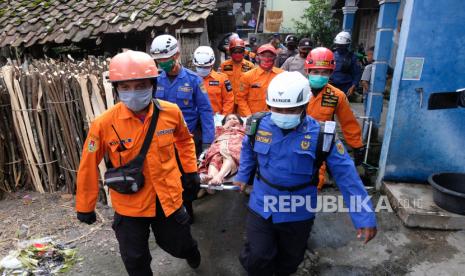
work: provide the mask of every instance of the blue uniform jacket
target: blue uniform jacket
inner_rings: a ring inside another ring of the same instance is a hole
[[[336,65],[335,69],[330,78],[331,82],[338,88],[342,90],[347,93],[348,88],[353,85],[357,86],[360,81],[361,77],[361,69],[357,61],[356,57],[353,53],[349,52],[342,54],[338,51],[334,51]],[[344,56],[349,55],[351,56],[350,72],[344,72],[342,71]]]
[[[157,77],[157,89],[154,96],[159,99],[168,101],[177,104],[181,110],[190,132],[193,133],[197,127],[199,118],[200,118],[202,133],[202,143],[212,143],[214,139],[214,132],[215,130],[213,116],[213,111],[201,78],[192,71],[186,68],[182,67],[178,75],[172,83],[164,71]]]
[[[260,174],[275,185],[286,186],[296,186],[310,181],[313,174],[317,143],[320,126],[318,122],[309,116],[293,131],[284,136],[281,129],[272,122],[269,114],[261,120],[255,139],[253,151],[247,136],[243,139],[239,171],[234,180],[247,183],[251,174],[255,172],[258,158]],[[308,209],[316,210],[317,202],[317,187],[310,185],[306,188],[295,191],[281,191],[272,187],[255,177],[253,182],[254,187],[249,202],[249,208],[267,220],[271,216],[273,223],[300,221],[313,218],[315,214]],[[336,141],[331,150],[326,162],[344,198],[345,206],[350,206],[350,196],[359,197],[360,201],[368,196],[355,168],[353,162],[340,141]],[[291,196],[295,195],[310,198],[310,208],[304,206],[295,208],[292,212],[274,209],[265,210],[265,199],[271,195],[275,197],[280,196]],[[353,223],[356,228],[371,227],[376,227],[376,217],[370,200],[367,204],[371,210],[353,208],[349,212]]]

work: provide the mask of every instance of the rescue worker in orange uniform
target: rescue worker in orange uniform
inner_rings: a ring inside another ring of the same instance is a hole
[[[240,79],[244,73],[249,71],[254,68],[254,64],[244,58],[245,54],[245,42],[241,39],[232,39],[229,44],[229,51],[231,55],[231,59],[224,61],[220,66],[219,71],[227,75],[231,83],[234,97],[234,110],[233,114],[237,112],[237,95],[239,91],[240,85]]]
[[[310,84],[313,96],[310,100],[307,109],[307,114],[315,119],[319,121],[327,121],[334,120],[334,115],[336,115],[340,124],[346,143],[353,149],[354,161],[356,166],[361,165],[364,155],[365,147],[362,141],[361,128],[354,115],[351,109],[349,102],[345,93],[333,86],[328,84],[329,78],[335,68],[335,61],[333,51],[323,47],[319,47],[312,50],[307,57],[305,64],[305,68]],[[326,169],[324,164],[320,170],[318,189],[321,189],[325,182],[325,177]]]
[[[105,183],[109,184],[112,203],[115,210],[113,228],[118,241],[122,259],[129,275],[153,275],[150,267],[151,257],[148,242],[151,228],[158,246],[175,257],[186,259],[191,268],[197,268],[200,264],[200,254],[197,247],[197,243],[191,236],[189,216],[183,206],[181,177],[175,157],[175,147],[179,149],[179,155],[183,168],[186,172],[197,173],[196,157],[194,142],[185,122],[181,111],[177,105],[161,100],[152,100],[152,95],[156,87],[158,72],[154,61],[150,55],[136,51],[127,51],[112,58],[109,67],[109,79],[116,89],[121,101],[97,118],[92,124],[85,142],[77,177],[76,207],[77,217],[81,222],[91,224],[96,221],[95,208],[99,192],[99,176],[98,165],[106,154],[114,168],[123,170],[125,166],[139,155],[153,117],[158,118],[156,127],[141,169],[145,180],[133,193],[121,191],[124,184],[117,183],[111,187],[107,177]],[[193,188],[200,184],[196,181],[189,186]],[[126,180],[127,169],[124,173],[124,183],[131,180]]]
[[[232,113],[233,113],[234,103],[234,96],[232,92],[232,87],[227,75],[215,71],[212,68],[215,61],[215,56],[212,48],[208,46],[200,46],[194,51],[193,63],[198,75],[203,78],[204,85],[207,91],[210,102],[214,113],[226,115]]]
[[[257,112],[269,110],[266,103],[266,94],[269,83],[275,76],[284,71],[281,69],[273,66],[277,55],[277,49],[270,44],[264,44],[257,49],[257,62],[259,66],[251,70],[243,75],[240,80],[240,88],[238,94],[236,95],[238,106],[238,112],[241,116],[245,117]]]

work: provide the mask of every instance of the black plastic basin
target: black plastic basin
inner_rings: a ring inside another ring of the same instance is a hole
[[[448,211],[464,215],[465,213],[465,173],[439,173],[431,175],[428,179],[428,182],[432,185],[433,189],[433,199],[436,204],[440,207]]]

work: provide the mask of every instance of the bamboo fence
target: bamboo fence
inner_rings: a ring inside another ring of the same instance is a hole
[[[52,60],[36,60],[28,64],[20,65],[14,62],[2,67],[0,73],[0,152],[0,195],[4,192],[13,192],[19,189],[31,189],[41,193],[60,191],[74,193],[78,166],[82,149],[91,121],[114,104],[114,97],[111,84],[106,81],[107,61],[91,58],[80,62],[60,62]],[[106,169],[104,161],[99,166],[102,176]]]

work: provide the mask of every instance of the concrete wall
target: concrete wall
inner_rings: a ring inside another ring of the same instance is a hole
[[[293,19],[297,20],[301,20],[305,10],[309,5],[309,1],[302,1],[280,0],[265,0],[266,10],[278,11],[283,10],[283,21],[281,25],[280,32],[290,33],[294,33],[296,32],[294,24],[292,20]]]
[[[429,95],[434,92],[454,91],[465,86],[465,79],[463,75],[465,71],[465,29],[463,25],[465,14],[465,0],[407,0],[405,6],[395,70],[393,81],[385,134],[380,163],[380,173],[378,183],[382,179],[406,182],[424,182],[431,173],[444,171],[465,172],[465,109],[427,110],[427,106]],[[406,57],[424,57],[424,66],[420,80],[403,80],[403,70]],[[414,89],[422,87],[424,91],[422,107],[420,107],[420,95]]]

